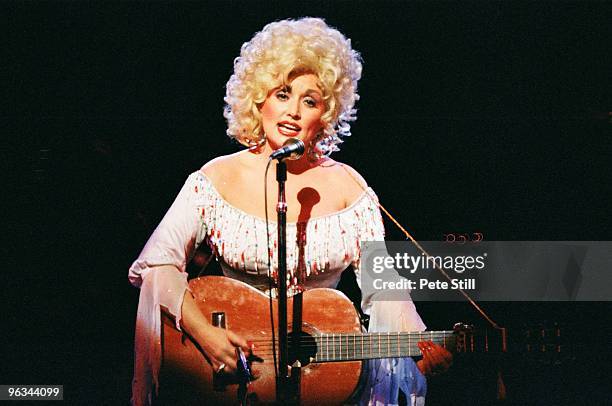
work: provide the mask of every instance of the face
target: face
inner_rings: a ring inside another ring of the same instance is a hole
[[[272,149],[280,148],[285,141],[291,137],[299,138],[307,145],[323,128],[321,117],[325,111],[325,104],[322,91],[317,84],[318,80],[317,76],[313,74],[305,74],[294,77],[286,86],[273,89],[268,95],[261,108],[262,122],[268,143]]]

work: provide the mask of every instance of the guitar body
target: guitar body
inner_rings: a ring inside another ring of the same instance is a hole
[[[272,352],[269,298],[260,291],[240,281],[220,276],[205,276],[190,281],[190,288],[203,314],[212,322],[213,314],[220,312],[224,313],[226,327],[255,344],[254,355],[261,358],[262,362],[254,361],[251,366],[257,378],[246,387],[248,404],[268,404],[276,402],[276,387]],[[224,405],[240,403],[238,393],[241,388],[237,382],[225,382],[221,375],[213,373],[212,367],[203,354],[189,337],[175,329],[174,322],[162,313],[163,324],[162,339],[163,354],[159,393],[161,403],[174,404],[207,404]],[[358,385],[362,369],[362,361],[343,361],[339,362],[309,363],[293,370],[299,370],[300,390],[299,398],[301,404],[342,404],[351,397]],[[350,300],[340,292],[332,289],[311,289],[302,294],[302,329],[306,334],[361,332],[358,316]],[[288,298],[288,321],[293,321],[293,298]],[[277,303],[274,299],[273,306],[274,318],[277,323]]]

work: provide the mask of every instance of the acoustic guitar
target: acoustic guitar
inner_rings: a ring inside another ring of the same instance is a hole
[[[505,351],[505,337],[494,342],[488,337],[476,346],[475,336],[465,327],[447,331],[364,333],[357,313],[351,301],[338,290],[317,288],[303,292],[301,299],[288,298],[288,321],[293,319],[293,300],[301,300],[301,321],[296,324],[301,331],[297,332],[289,326],[290,365],[294,366],[292,373],[299,381],[299,402],[304,405],[325,404],[342,404],[354,394],[362,374],[362,361],[369,359],[420,356],[418,341],[430,340],[454,352],[470,352],[481,348],[486,351]],[[230,329],[254,344],[254,351],[248,362],[256,377],[250,381],[225,374],[217,374],[195,342],[182,332],[177,331],[172,320],[163,314],[162,346],[163,350],[162,368],[160,374],[160,398],[170,404],[259,404],[274,403],[276,395],[276,385],[269,298],[262,292],[240,281],[220,276],[205,276],[190,280],[190,287],[201,311],[216,325]],[[276,322],[277,302],[273,301],[273,312]]]

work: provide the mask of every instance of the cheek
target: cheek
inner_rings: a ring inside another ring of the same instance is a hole
[[[261,110],[262,114],[266,114],[270,117],[275,116],[281,113],[282,113],[283,108],[283,104],[279,101],[272,97],[268,97],[270,98],[266,99],[261,108]]]
[[[309,127],[313,130],[317,132],[323,128],[324,126],[322,119],[322,115],[317,113],[317,114],[312,117],[309,121]]]
[[[268,106],[263,106],[261,110],[260,111],[262,123],[264,127],[268,125],[271,125],[274,121],[274,111]]]
[[[262,118],[268,118],[270,115],[270,109],[266,102],[262,107],[261,106],[260,113]]]

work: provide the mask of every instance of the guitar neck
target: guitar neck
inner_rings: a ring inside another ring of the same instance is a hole
[[[453,347],[455,343],[455,336],[453,331],[428,331],[426,332],[350,333],[337,333],[321,334],[315,337],[317,352],[313,362],[322,362],[345,361],[398,357],[409,357],[422,355],[417,343],[421,341],[431,341],[444,347]]]

